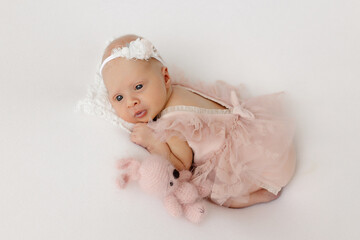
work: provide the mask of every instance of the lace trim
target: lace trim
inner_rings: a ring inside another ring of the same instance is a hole
[[[159,117],[161,117],[171,112],[180,111],[193,112],[201,114],[229,114],[232,112],[228,109],[209,109],[193,106],[177,105],[179,106],[171,106],[164,109],[159,115]]]

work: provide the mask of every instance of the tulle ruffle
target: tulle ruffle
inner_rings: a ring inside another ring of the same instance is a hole
[[[223,204],[230,198],[235,198],[239,201],[247,202],[251,192],[260,187],[276,194],[287,184],[293,175],[295,164],[295,157],[293,149],[293,127],[292,122],[284,113],[282,103],[282,93],[265,95],[240,101],[241,112],[247,111],[251,117],[246,117],[237,111],[231,99],[231,91],[237,90],[228,84],[218,83],[210,87],[206,86],[202,83],[191,84],[190,82],[175,83],[202,94],[204,96],[228,107],[228,111],[208,111],[200,108],[179,106],[163,114],[156,122],[148,123],[158,138],[163,141],[175,136],[185,139],[193,150],[195,168],[192,181],[199,185],[210,179],[213,184],[210,198],[219,204]]]

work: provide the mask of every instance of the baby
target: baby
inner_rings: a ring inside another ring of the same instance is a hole
[[[239,93],[237,89],[223,82],[217,83],[213,86],[207,86],[202,83],[191,83],[183,79],[177,79],[170,75],[166,65],[153,45],[147,40],[135,35],[127,35],[116,39],[109,44],[105,50],[100,68],[100,72],[107,90],[110,103],[118,116],[125,121],[134,124],[131,134],[131,141],[145,148],[152,154],[160,155],[169,160],[177,170],[193,169],[193,181],[200,185],[207,180],[212,181],[211,201],[223,206],[234,208],[246,207],[258,203],[267,202],[277,198],[281,189],[289,182],[294,172],[295,160],[293,148],[292,133],[290,125],[279,112],[279,94],[268,95],[250,99],[243,102],[238,100]]]

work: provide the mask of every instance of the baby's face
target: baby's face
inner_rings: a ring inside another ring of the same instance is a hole
[[[166,68],[153,59],[148,61],[142,60],[129,60],[122,58],[118,58],[109,62],[104,68],[102,72],[104,82],[109,94],[109,100],[116,112],[118,116],[128,122],[132,123],[147,122],[155,118],[165,106],[168,100],[171,89],[169,76]]]

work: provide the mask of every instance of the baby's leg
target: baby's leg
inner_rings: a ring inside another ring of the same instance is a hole
[[[231,208],[243,208],[251,206],[258,203],[263,203],[271,201],[277,199],[280,195],[281,192],[278,193],[278,195],[275,195],[271,193],[264,189],[261,189],[251,193],[249,197],[249,201],[246,203],[240,202],[242,201],[237,201],[236,199],[232,198],[225,202],[224,206]]]

